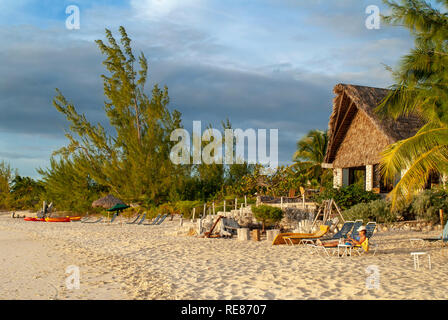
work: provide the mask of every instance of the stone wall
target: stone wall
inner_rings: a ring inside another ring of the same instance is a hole
[[[377,230],[381,232],[392,231],[420,231],[427,232],[436,230],[440,230],[443,228],[439,225],[434,225],[434,224],[430,222],[422,221],[414,220],[416,221],[407,221],[399,222],[384,224],[379,224],[377,228]]]

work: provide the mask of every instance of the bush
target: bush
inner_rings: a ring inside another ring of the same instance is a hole
[[[390,207],[390,203],[384,200],[375,200],[368,203],[361,203],[353,206],[349,209],[343,212],[344,219],[353,221],[358,219],[362,219],[364,223],[371,221],[375,221],[378,223],[385,223],[397,221],[397,214],[391,212]]]
[[[188,219],[192,218],[192,214],[193,208],[197,208],[201,206],[203,204],[199,201],[179,201],[174,204],[174,205],[178,211],[183,217],[184,218]]]
[[[263,223],[263,231],[265,230],[265,226],[267,223],[272,224],[274,224],[282,220],[283,216],[283,211],[279,208],[265,205],[261,205],[257,207],[252,207],[252,211],[255,217]]]
[[[167,214],[169,215],[173,215],[177,213],[178,213],[175,206],[173,204],[169,203],[165,203],[161,205],[157,208],[158,215],[159,214],[163,215]]]
[[[436,223],[440,221],[439,214],[439,209],[444,210],[445,214],[445,220],[448,213],[448,193],[444,190],[425,190],[417,195],[413,200],[410,206],[409,211],[418,219]]]
[[[347,210],[356,205],[362,203],[368,203],[375,200],[379,200],[381,196],[370,191],[365,191],[361,186],[357,185],[351,185],[335,189],[337,188],[326,189],[322,192],[317,195],[314,200],[319,203],[322,203],[323,200],[333,199],[339,207],[343,210]]]

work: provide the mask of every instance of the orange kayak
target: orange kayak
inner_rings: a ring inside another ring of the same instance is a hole
[[[81,217],[79,216],[75,216],[73,217],[69,217],[71,221],[80,221],[81,219]]]
[[[67,218],[45,218],[45,221],[48,222],[69,222],[71,221],[69,217]]]

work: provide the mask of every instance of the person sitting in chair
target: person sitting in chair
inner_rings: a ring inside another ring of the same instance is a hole
[[[362,248],[367,252],[369,247],[368,243],[368,239],[366,236],[366,228],[364,225],[357,229],[359,236],[352,238],[348,235],[347,236],[345,244],[350,245],[354,247],[357,246]],[[323,242],[317,239],[316,244],[319,245],[327,247],[336,247],[341,243],[339,240],[333,241]]]
[[[359,236],[354,239],[347,235],[347,239],[346,244],[348,245],[357,246],[363,248],[367,253],[368,249],[368,239],[366,236],[366,228],[365,226],[361,226],[357,231],[358,231]]]

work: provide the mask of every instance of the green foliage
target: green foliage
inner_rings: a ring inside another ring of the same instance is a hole
[[[40,207],[43,195],[45,192],[44,184],[40,181],[36,181],[29,177],[23,177],[16,175],[11,184],[11,188],[12,206],[16,209],[22,210],[35,208]]]
[[[403,57],[397,70],[392,71],[396,82],[390,93],[377,110],[381,115],[390,116],[396,118],[416,113],[426,123],[415,136],[395,143],[390,146],[384,151],[381,163],[384,176],[390,181],[404,169],[406,172],[391,193],[393,209],[402,202],[410,202],[414,193],[419,190],[423,189],[431,173],[443,174],[448,172],[448,85],[448,48],[447,44],[448,36],[448,17],[446,13],[448,6],[448,1],[436,1],[441,4],[438,10],[433,3],[421,0],[408,0],[394,1],[384,0],[392,8],[390,16],[385,17],[386,21],[392,24],[408,28],[415,38],[415,46],[410,53]]]
[[[412,214],[414,214],[417,219],[419,219],[436,223],[440,222],[439,213],[439,209],[444,210],[445,218],[448,214],[448,194],[446,190],[425,190],[414,197],[409,209]]]
[[[43,198],[48,202],[53,202],[55,206],[58,210],[70,211],[82,213],[95,211],[91,208],[91,203],[101,197],[101,194],[108,190],[104,187],[99,185],[87,175],[84,174],[78,163],[70,160],[66,160],[62,159],[58,161],[53,158],[50,161],[50,168],[46,169],[38,169],[38,173],[43,177],[43,183],[45,186],[45,191]]]
[[[0,164],[0,209],[6,209],[6,210],[11,208],[11,200],[12,202],[10,191],[10,183],[12,182],[13,176],[13,171],[11,167],[7,162],[1,161]]]
[[[170,142],[170,135],[173,130],[181,127],[180,113],[176,111],[170,112],[167,107],[169,101],[168,88],[161,89],[155,84],[149,97],[145,92],[148,68],[147,61],[143,53],[136,60],[131,47],[131,42],[124,28],[120,26],[121,46],[117,43],[110,30],[106,30],[107,43],[97,39],[96,43],[105,57],[104,64],[110,74],[102,76],[106,100],[104,108],[113,132],[106,131],[101,124],[91,124],[84,115],[78,114],[73,104],[67,101],[60,91],[53,101],[55,108],[64,115],[70,124],[70,132],[66,135],[69,141],[68,146],[60,149],[57,154],[71,160],[78,169],[80,177],[93,180],[97,184],[103,186],[127,202],[141,202],[159,204],[166,201],[179,179],[184,176],[184,167],[175,165],[170,161],[169,154],[174,142]]]
[[[366,203],[360,203],[353,206],[349,209],[342,212],[345,220],[349,220],[353,221],[358,219],[362,219],[366,223],[370,221],[375,221],[378,223],[386,223],[393,222],[397,221],[397,214],[392,212],[390,209],[390,203],[385,200],[376,200]]]
[[[174,204],[176,206],[175,207],[182,216],[184,218],[188,219],[192,218],[192,214],[193,208],[199,208],[195,210],[197,210],[202,207],[202,203],[199,201],[179,201]]]
[[[263,232],[266,224],[274,224],[282,220],[283,216],[283,211],[279,208],[265,205],[261,205],[259,206],[254,206],[252,207],[252,211],[256,219],[262,221],[263,225]]]
[[[379,195],[369,191],[364,190],[364,188],[358,185],[352,185],[348,186],[342,187],[338,189],[332,188],[326,189],[315,197],[315,201],[321,204],[323,200],[333,199],[342,210],[346,210],[357,204],[362,203],[367,203],[371,201],[380,199]]]
[[[165,214],[172,215],[179,213],[179,212],[174,204],[170,203],[163,203],[165,204],[161,204],[157,209],[158,214],[165,215]]]
[[[325,156],[328,144],[328,135],[326,131],[314,130],[310,130],[307,135],[297,142],[297,151],[293,154],[293,159],[296,169],[310,181],[315,180],[321,185],[332,178],[331,170],[323,169],[321,165],[324,161]]]

